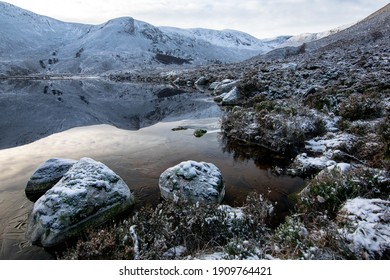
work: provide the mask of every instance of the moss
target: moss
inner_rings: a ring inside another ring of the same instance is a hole
[[[194,132],[194,136],[199,138],[200,137],[201,137],[207,133],[207,130],[203,129],[196,129]]]
[[[354,94],[349,95],[340,105],[339,111],[339,115],[343,117],[344,119],[352,121],[359,120],[363,120],[376,118],[381,116],[383,112],[383,107],[378,96],[372,95]]]

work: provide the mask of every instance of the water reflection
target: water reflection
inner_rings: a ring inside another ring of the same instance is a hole
[[[27,216],[33,205],[24,195],[24,189],[29,178],[38,165],[50,158],[57,157],[76,159],[87,156],[103,162],[121,176],[135,194],[138,207],[148,204],[154,205],[159,202],[158,178],[165,169],[185,160],[191,160],[211,162],[218,166],[222,172],[226,187],[225,203],[239,206],[250,192],[255,191],[263,193],[273,200],[278,201],[282,212],[287,206],[287,195],[302,188],[304,180],[297,178],[275,176],[270,171],[270,165],[266,164],[260,165],[249,158],[234,157],[230,146],[226,146],[223,137],[219,132],[221,111],[215,104],[199,93],[183,93],[167,97],[157,96],[161,88],[148,87],[144,90],[137,85],[125,84],[118,84],[71,81],[70,84],[80,85],[80,92],[70,92],[70,86],[63,82],[55,83],[56,94],[50,93],[56,107],[63,111],[59,113],[44,102],[35,104],[35,110],[25,114],[22,100],[27,99],[32,107],[32,99],[28,96],[46,95],[41,83],[25,84],[12,91],[2,91],[0,98],[0,106],[6,106],[7,95],[12,96],[19,107],[20,114],[8,119],[9,125],[5,121],[6,117],[2,116],[1,123],[10,134],[7,139],[15,139],[19,136],[24,136],[25,131],[33,122],[29,117],[39,119],[40,128],[47,128],[48,137],[41,138],[46,134],[38,135],[41,139],[26,145],[0,150],[0,247],[0,259],[44,259],[54,257],[40,247],[32,246],[25,240],[24,234]],[[67,124],[76,124],[80,115],[85,116],[86,112],[93,112],[94,116],[106,116],[111,124],[86,126],[65,130],[65,126],[50,126],[52,121],[58,125],[59,121],[65,118]],[[198,138],[193,136],[194,128],[203,128],[209,131],[205,136]],[[144,127],[138,130],[119,129],[120,125],[136,128]],[[122,117],[125,111],[130,116],[137,116],[137,120]],[[172,127],[184,126],[187,130],[172,131]],[[58,90],[62,92],[63,103],[57,100]],[[84,111],[71,113],[76,108],[72,104],[76,104]],[[58,128],[63,132],[51,134]],[[79,95],[85,96],[83,101]],[[71,104],[69,109],[65,104]]]
[[[211,105],[199,100],[205,96],[198,92],[185,92],[166,85],[156,85],[150,86],[131,83],[115,83],[101,80],[33,81],[18,80],[12,81],[0,80],[0,126],[2,133],[0,140],[0,149],[8,148],[30,143],[43,137],[75,127],[102,124],[109,124],[122,129],[134,130],[154,124],[165,118],[177,116],[200,109],[203,110]]]

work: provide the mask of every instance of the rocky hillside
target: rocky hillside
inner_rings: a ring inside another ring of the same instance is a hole
[[[280,48],[274,51],[268,53],[262,58],[275,59],[280,58],[301,53],[305,50],[308,51],[317,51],[321,52],[326,50],[330,50],[336,48],[344,48],[350,46],[356,46],[375,43],[378,40],[384,38],[389,38],[390,34],[390,3],[384,7],[361,21],[341,31],[326,37],[310,42],[308,42],[304,45],[295,47]]]

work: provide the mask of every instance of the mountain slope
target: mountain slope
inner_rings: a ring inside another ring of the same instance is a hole
[[[91,25],[67,23],[33,13],[0,1],[0,38],[0,57],[1,63],[0,74],[7,75],[23,75],[37,73],[100,73],[109,71],[133,69],[137,67],[153,67],[172,63],[179,64],[188,63],[194,65],[201,65],[216,62],[228,63],[237,62],[273,49],[289,37],[282,37],[271,40],[260,40],[246,33],[230,30],[219,31],[204,29],[182,29],[167,27],[159,28],[144,22],[135,20],[130,17],[114,19],[100,25]]]
[[[276,49],[266,54],[258,56],[257,58],[274,59],[284,58],[289,56],[301,54],[308,52],[320,52],[337,48],[341,48],[341,49],[356,45],[373,44],[378,40],[386,39],[390,38],[390,3],[381,9],[355,24],[347,28],[323,38],[306,43],[304,46],[289,47]],[[288,44],[287,40],[284,44]]]

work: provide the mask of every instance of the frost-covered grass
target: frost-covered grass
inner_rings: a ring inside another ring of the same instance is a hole
[[[335,216],[342,205],[348,199],[357,197],[372,198],[378,197],[386,199],[390,193],[389,184],[389,179],[385,172],[378,170],[361,167],[359,168],[353,168],[344,172],[337,168],[322,171],[319,175],[314,178],[300,194],[298,206],[300,212],[316,215],[318,211],[328,215]]]
[[[273,209],[272,204],[262,196],[257,194],[252,194],[242,208],[233,208],[229,206],[208,206],[196,204],[183,204],[171,202],[162,202],[155,208],[148,207],[136,212],[133,216],[124,220],[106,225],[99,230],[93,230],[86,232],[85,237],[74,246],[69,248],[60,258],[67,259],[169,259],[198,258],[207,253],[222,252],[224,257],[229,259],[256,258],[263,258],[265,254],[264,250],[266,242],[270,235],[269,225]]]
[[[208,206],[196,204],[182,204],[175,202],[162,202],[155,208],[145,208],[124,220],[107,225],[97,231],[89,231],[75,246],[68,249],[61,257],[65,259],[237,259],[388,259],[390,250],[389,208],[390,178],[384,171],[359,167],[340,165],[341,167],[327,169],[310,181],[306,189],[297,196],[295,210],[277,227],[271,225],[273,205],[261,195],[253,193],[248,196],[245,204],[240,209],[225,205],[219,206]]]
[[[320,113],[303,106],[295,99],[287,100],[264,100],[257,103],[253,104],[254,108],[234,108],[222,121],[222,128],[227,136],[244,142],[247,144],[260,145],[278,153],[288,155],[296,155],[305,145],[305,141],[313,137],[321,135],[326,131],[326,123],[320,115]]]
[[[295,213],[287,217],[286,221],[277,228],[273,236],[273,255],[283,258],[318,259],[385,259],[389,258],[390,247],[389,208],[390,182],[389,174],[381,170],[360,167],[356,168],[351,167],[346,169],[340,168],[326,169],[309,182],[308,186],[298,195]]]

